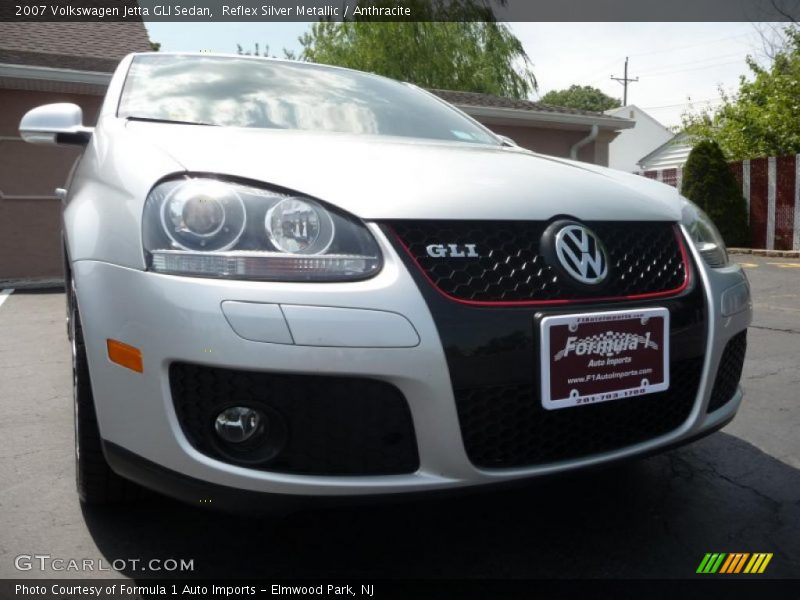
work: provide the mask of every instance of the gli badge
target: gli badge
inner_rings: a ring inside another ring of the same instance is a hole
[[[477,244],[431,244],[426,247],[427,255],[433,258],[477,258],[480,256],[476,250]]]

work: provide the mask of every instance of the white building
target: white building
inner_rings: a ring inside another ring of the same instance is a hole
[[[641,109],[634,105],[627,106],[605,111],[609,116],[619,117],[634,120],[636,124],[634,128],[622,131],[609,145],[609,167],[631,173],[639,171],[638,161],[672,138],[674,134],[667,128]]]
[[[666,142],[656,148],[648,154],[641,157],[638,162],[638,170],[643,172],[648,171],[671,169],[679,169],[683,167],[687,160],[692,147],[689,137],[686,133],[682,132],[677,134]]]

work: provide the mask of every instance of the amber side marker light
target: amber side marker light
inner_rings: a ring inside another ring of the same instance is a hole
[[[141,351],[137,348],[123,343],[116,340],[108,339],[107,344],[108,358],[114,363],[139,373],[143,373],[143,360]]]

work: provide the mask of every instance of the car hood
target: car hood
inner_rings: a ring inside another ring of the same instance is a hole
[[[595,166],[539,155],[519,148],[495,147],[468,143],[345,134],[128,122],[126,132],[164,151],[191,173],[210,173],[245,178],[294,190],[337,206],[365,220],[399,219],[546,220],[561,214],[585,220],[680,220],[680,199],[675,189],[645,178]]]

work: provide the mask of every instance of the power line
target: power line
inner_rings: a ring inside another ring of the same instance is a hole
[[[692,68],[680,69],[670,71],[658,72],[653,72],[643,76],[647,78],[664,76],[674,74],[694,71],[701,70],[723,66],[737,64],[742,64],[741,60],[733,61],[713,64]]]
[[[676,63],[664,65],[642,72],[640,72],[640,76],[648,75],[653,73],[657,73],[665,69],[671,69],[682,66],[703,64],[708,62],[739,57],[741,61],[745,61],[741,53],[730,54],[722,55],[680,63]]]
[[[630,54],[629,56],[638,57],[668,52],[701,46],[709,45],[729,40],[749,36],[753,34],[750,32],[725,37],[714,40],[693,43],[686,45],[660,49],[647,52]]]
[[[666,66],[667,70],[662,70],[646,71],[638,76],[647,79],[680,73],[700,70],[743,63],[743,58],[742,60],[721,62],[722,63],[714,63],[690,68],[680,69],[674,69]],[[588,83],[589,85],[593,85],[605,78],[602,76]],[[689,65],[694,63],[685,63]]]
[[[646,52],[629,54],[628,57],[638,57],[666,53],[672,53],[680,50],[710,45],[725,41],[751,36],[753,32],[747,32],[706,41],[699,42],[678,46],[674,46]],[[620,56],[612,62],[602,67],[593,69],[592,73],[577,78],[578,81],[585,79],[595,73],[604,71],[622,58]],[[604,79],[604,75],[590,81],[588,85],[593,85]],[[732,55],[722,55],[714,58],[723,58],[729,56],[739,56],[731,54]],[[683,64],[692,64],[696,61],[691,61]]]
[[[689,100],[682,103],[663,105],[654,106],[642,107],[643,110],[652,110],[666,108],[672,108],[682,106],[686,106],[696,104],[709,104],[720,103],[724,101],[718,97],[713,99],[695,100]]]
[[[754,35],[750,32],[723,37],[708,41],[704,41],[680,46],[674,46],[646,52],[629,54],[628,57],[638,57],[664,53],[670,53],[689,48],[693,48],[701,46],[712,45],[720,42]],[[613,60],[614,61],[604,66],[592,70],[592,72],[578,78],[578,80],[584,79],[595,73],[604,71],[623,58],[619,56]],[[590,85],[604,79],[604,75],[590,82]],[[716,58],[723,58],[721,56]]]

